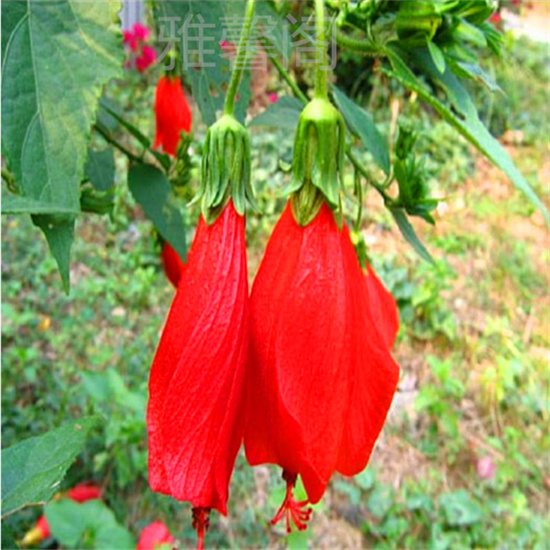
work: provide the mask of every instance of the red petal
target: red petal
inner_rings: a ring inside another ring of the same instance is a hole
[[[162,246],[161,259],[166,276],[173,286],[177,288],[180,279],[184,269],[184,264],[179,255],[168,242],[164,242]]]
[[[248,424],[245,435],[245,449],[250,463],[275,462],[288,471],[301,474],[309,499],[314,503],[320,499],[336,465],[345,417],[348,407],[350,384],[347,368],[351,361],[348,342],[349,317],[346,299],[346,283],[341,246],[341,235],[330,209],[325,204],[315,220],[303,229],[295,222],[289,205],[274,230],[254,284],[251,299],[251,345]]]
[[[346,270],[350,277],[350,284],[353,289],[355,301],[352,338],[353,352],[353,364],[351,374],[353,384],[349,408],[337,466],[337,470],[344,475],[354,475],[362,471],[366,466],[375,443],[383,426],[395,392],[399,376],[399,368],[391,356],[384,336],[377,330],[371,310],[371,301],[364,280],[364,275],[361,270],[346,228],[343,235],[347,243],[345,248],[347,263]]]
[[[399,326],[398,308],[394,298],[377,276],[371,266],[367,264],[367,274],[365,278],[367,289],[369,303],[374,323],[385,342],[388,348],[392,347],[395,341]]]
[[[201,219],[152,367],[149,384],[150,396],[148,411],[149,451],[149,473],[151,488],[169,494],[177,499],[191,501],[194,507],[215,508],[225,514],[229,481],[242,436],[243,426],[241,411],[244,373],[248,343],[248,294],[244,221],[230,202],[217,221],[209,226]]]

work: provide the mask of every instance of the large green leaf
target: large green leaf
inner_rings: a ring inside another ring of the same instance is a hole
[[[147,217],[151,220],[162,237],[170,243],[185,262],[186,255],[185,227],[181,213],[174,202],[175,198],[170,185],[165,175],[152,165],[138,164],[132,166],[128,174],[128,184],[134,198],[143,209]]]
[[[99,417],[88,417],[83,419],[74,421],[39,436],[27,439],[2,451],[2,487],[1,491],[2,511],[2,517],[26,505],[43,503],[47,502],[58,489],[66,471],[84,447],[88,432],[99,423]]]
[[[390,171],[390,165],[388,145],[387,140],[381,135],[376,126],[371,115],[349,98],[340,90],[336,86],[333,89],[333,97],[347,124],[351,132],[359,137],[366,148],[372,154],[375,161],[387,175]]]
[[[222,109],[226,91],[231,75],[229,57],[221,48],[221,42],[228,42],[236,46],[244,16],[245,3],[240,0],[159,0],[155,5],[155,13],[163,41],[171,38],[178,48],[185,78],[190,82],[193,96],[196,100],[206,124],[211,125],[216,121],[216,113]],[[235,115],[240,121],[244,121],[251,94],[249,72],[245,71],[239,90],[235,107]],[[225,29],[231,29],[229,35]]]
[[[85,547],[100,550],[132,550],[135,546],[135,542],[129,531],[118,523],[112,511],[100,500],[94,500],[83,503],[78,503],[68,499],[50,503],[44,511],[53,537],[60,542],[63,547],[70,548],[81,548],[85,539]]]
[[[3,53],[2,76],[2,148],[8,164],[23,195],[46,204],[79,212],[79,187],[83,174],[91,125],[94,120],[99,97],[103,84],[120,74],[123,59],[119,32],[115,32],[115,14],[120,5],[116,2],[101,2],[66,0],[43,2],[24,0],[13,0],[2,3],[3,30],[8,32]]]
[[[524,177],[519,171],[506,151],[490,133],[480,120],[476,109],[467,91],[448,67],[443,74],[439,73],[428,53],[420,50],[415,52],[415,61],[429,77],[443,89],[449,100],[450,106],[439,100],[433,93],[408,67],[396,50],[388,49],[387,53],[392,65],[393,71],[388,71],[406,87],[416,92],[421,98],[432,106],[441,117],[454,127],[471,143],[496,165],[505,172],[516,187],[524,193],[527,197],[541,212],[547,224],[550,225],[550,214],[548,210]]]

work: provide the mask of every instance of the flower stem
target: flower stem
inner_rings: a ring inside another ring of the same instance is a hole
[[[315,82],[315,98],[328,99],[327,70],[328,72],[327,49],[325,42],[326,35],[325,22],[325,0],[315,0],[315,13],[316,35],[316,46],[317,50]]]
[[[235,103],[235,99],[243,72],[247,54],[248,46],[253,20],[255,5],[255,0],[247,0],[244,23],[242,28],[233,69],[230,82],[226,96],[224,106],[224,114],[232,116],[234,113]]]

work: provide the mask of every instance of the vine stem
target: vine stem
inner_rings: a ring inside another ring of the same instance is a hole
[[[110,136],[104,129],[97,125],[96,124],[95,128],[98,133],[110,144],[127,156],[131,161],[136,162],[142,162],[142,158],[139,157],[134,154],[128,149],[121,144]]]
[[[325,0],[315,0],[315,14],[316,36],[317,60],[315,78],[315,97],[321,99],[328,99],[327,70],[328,66],[327,57],[327,48],[325,42],[326,33],[325,30]]]
[[[224,114],[232,116],[234,113],[235,103],[235,99],[242,75],[247,54],[255,7],[255,0],[247,0],[244,23],[242,28],[231,78],[227,93],[225,98],[224,109]]]

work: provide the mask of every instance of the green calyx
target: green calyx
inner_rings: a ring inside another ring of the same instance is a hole
[[[201,183],[197,196],[194,201],[201,200],[201,210],[205,221],[209,224],[213,223],[221,213],[231,198],[235,208],[240,215],[244,215],[247,202],[255,208],[251,177],[250,140],[247,130],[231,115],[224,115],[214,124],[208,130],[205,141],[202,158]]]
[[[343,118],[337,109],[325,98],[315,98],[309,102],[300,115],[296,132],[294,148],[292,181],[286,192],[293,193],[293,211],[297,222],[304,226],[311,222],[319,211],[323,201],[319,199],[319,195],[329,204],[332,209],[340,208],[340,189],[345,150],[345,127]]]

